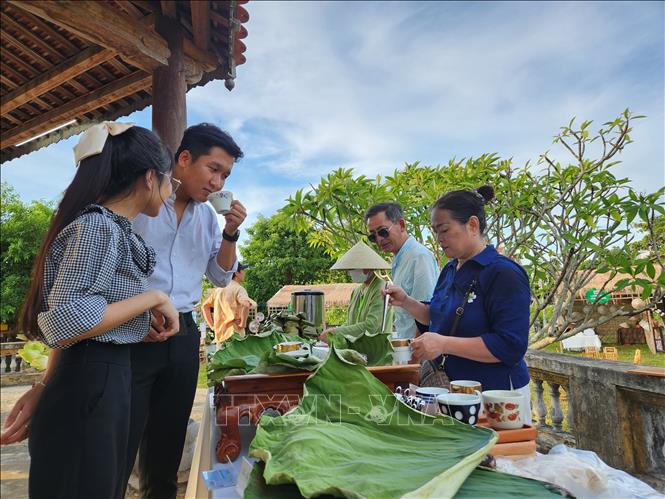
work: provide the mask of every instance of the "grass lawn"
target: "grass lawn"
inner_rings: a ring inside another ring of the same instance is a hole
[[[665,353],[659,352],[655,354],[651,353],[647,345],[646,344],[624,345],[609,344],[603,344],[603,347],[609,346],[617,348],[618,352],[619,360],[623,362],[633,363],[636,348],[641,350],[641,365],[665,367]],[[543,350],[549,352],[559,353],[559,341],[546,346]],[[564,351],[563,353],[567,355],[578,356],[582,356],[582,352],[576,352]]]
[[[197,388],[207,388],[207,374],[206,376],[207,363],[200,363],[200,367],[198,375]]]

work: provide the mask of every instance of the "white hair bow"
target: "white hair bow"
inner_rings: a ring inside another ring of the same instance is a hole
[[[132,123],[121,123],[104,121],[87,129],[82,136],[78,143],[74,148],[75,163],[78,166],[83,159],[93,156],[102,152],[106,141],[109,135],[115,136],[123,133],[135,125]]]

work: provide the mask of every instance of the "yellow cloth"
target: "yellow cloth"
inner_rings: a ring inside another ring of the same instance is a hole
[[[244,335],[244,329],[237,328],[235,321],[241,318],[242,305],[251,307],[257,305],[254,301],[250,299],[245,289],[236,280],[232,280],[226,287],[213,289],[202,305],[202,307],[212,306],[214,314],[214,321],[213,328],[217,342],[222,342],[230,337],[235,332]]]

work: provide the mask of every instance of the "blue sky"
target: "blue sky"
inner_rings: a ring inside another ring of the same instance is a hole
[[[226,187],[249,208],[248,224],[259,215],[272,215],[297,188],[306,187],[336,167],[352,167],[360,174],[387,174],[407,162],[443,164],[453,157],[462,158],[494,151],[520,165],[552,147],[551,138],[572,116],[602,124],[628,108],[649,118],[635,123],[632,144],[623,155],[616,174],[630,178],[638,190],[651,191],[665,184],[664,73],[664,2],[388,2],[249,2],[247,64],[239,66],[235,89],[229,93],[219,81],[188,93],[188,124],[210,121],[231,132],[247,156],[236,165]],[[78,139],[72,138],[1,166],[2,180],[13,186],[24,200],[56,198],[74,175],[72,148]],[[122,120],[150,127],[150,108]]]

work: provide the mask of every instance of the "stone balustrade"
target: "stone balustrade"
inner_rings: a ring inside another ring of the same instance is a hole
[[[577,357],[539,351],[529,351],[526,355],[535,395],[533,402],[538,424],[544,434],[552,433],[561,437],[560,441],[596,452],[607,464],[646,478],[651,483],[664,484],[658,477],[665,476],[665,378],[631,373],[629,371],[643,366],[620,362]],[[560,400],[562,387],[566,394],[567,410],[565,415],[562,410]],[[545,405],[545,390],[549,393],[550,405]],[[568,431],[564,432],[564,416]],[[552,425],[546,422],[548,414]],[[663,358],[665,373],[665,354]]]
[[[20,372],[25,369],[25,365],[22,361],[22,359],[16,352],[24,346],[25,342],[6,342],[4,343],[0,343],[0,368],[4,373],[15,372]]]

